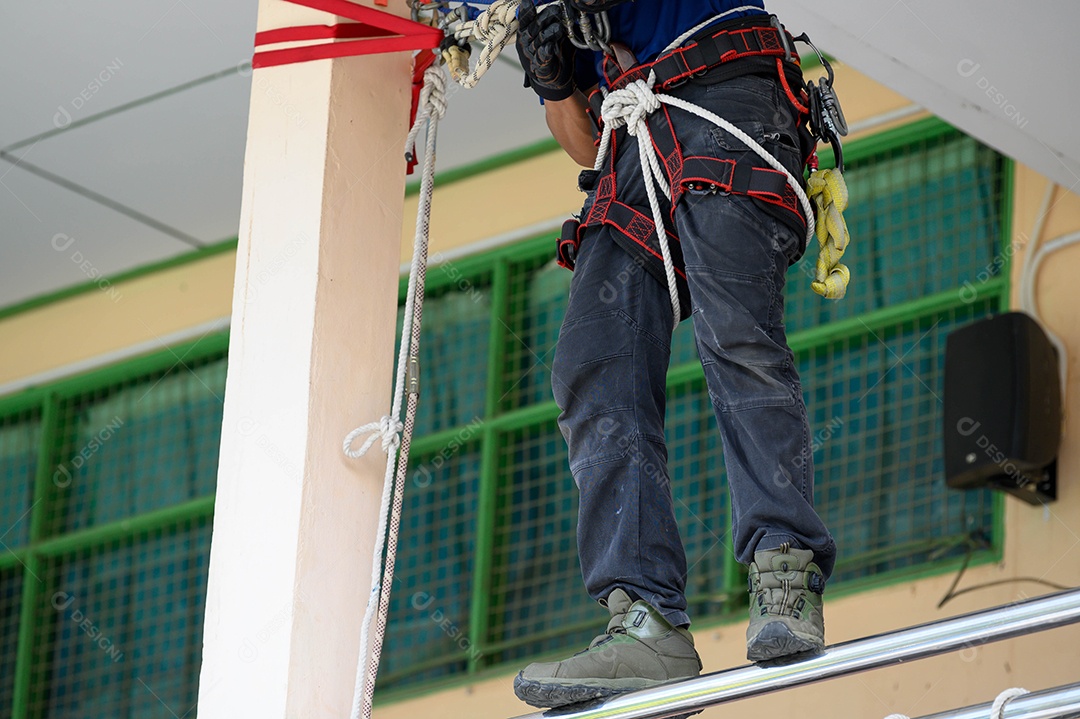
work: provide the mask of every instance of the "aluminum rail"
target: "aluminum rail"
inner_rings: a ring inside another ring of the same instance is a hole
[[[727,702],[950,652],[1080,622],[1080,590],[1072,590],[1042,597],[828,647],[821,655],[784,665],[764,667],[751,665],[705,675],[692,679],[616,696],[590,704],[545,710],[518,718],[525,719],[663,719],[682,715]]]
[[[1017,697],[1005,704],[1001,719],[1080,719],[1080,682],[1068,685],[1044,690]],[[988,702],[983,704],[943,712],[925,716],[919,719],[988,719],[993,702]]]

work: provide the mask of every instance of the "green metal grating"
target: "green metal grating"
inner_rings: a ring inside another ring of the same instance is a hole
[[[15,567],[0,571],[0,706],[6,712],[12,705],[14,697],[20,616],[24,577],[24,570],[22,566],[16,565]]]
[[[212,522],[209,517],[183,522],[128,539],[111,541],[73,553],[50,557],[43,565],[44,590],[38,601],[28,717],[82,718],[193,716],[202,652],[202,630]]]
[[[202,619],[228,338],[216,337],[0,402],[0,715],[22,718],[195,716]],[[413,691],[415,686],[582,645],[603,625],[603,615],[582,588],[575,547],[576,495],[550,394],[550,368],[571,275],[551,263],[552,242],[547,237],[431,268],[422,352],[423,385],[380,688]],[[814,437],[818,503],[842,549],[836,586],[943,565],[973,531],[986,534],[1000,547],[999,499],[989,494],[946,492],[941,478],[940,401],[944,338],[952,329],[1007,307],[1007,264],[999,253],[1008,236],[1009,166],[995,152],[937,122],[921,122],[848,147],[853,284],[846,301],[828,304],[810,292],[806,259],[789,273],[788,330],[803,379]],[[694,619],[726,615],[745,603],[742,570],[731,558],[728,503],[721,448],[688,323],[673,338],[667,434],[672,491],[690,566],[687,594]]]
[[[817,255],[814,247],[789,273],[785,320],[789,332],[805,331],[958,288],[992,263],[1002,240],[1003,159],[993,150],[958,132],[947,132],[849,161],[845,174],[852,202],[845,214],[852,239],[851,250],[843,257],[853,276],[847,296],[840,302],[823,301],[809,288]]]
[[[676,517],[686,552],[688,570],[686,591],[689,609],[694,617],[722,614],[729,609],[734,598],[741,600],[742,595],[733,593],[728,581],[728,573],[733,563],[730,524],[730,506],[720,438],[712,405],[702,379],[670,387],[668,395],[668,419],[665,433],[668,452],[668,469],[672,487]]]
[[[0,551],[8,551],[26,546],[29,540],[30,518],[34,481],[37,465],[37,457],[41,443],[41,429],[40,410],[31,409],[0,419],[0,533]]]
[[[0,576],[0,693],[5,715],[22,718],[192,716],[198,682],[212,510],[225,380],[224,342],[215,337],[189,359],[187,347],[130,363],[126,372],[113,368],[43,391],[32,391],[7,402],[31,407],[0,421],[0,481],[11,498],[4,511],[22,502],[25,507],[7,533],[14,541],[5,548]]]
[[[225,362],[220,360],[206,364],[198,364],[162,375],[153,375],[126,385],[110,387],[79,395],[63,402],[57,429],[60,460],[54,474],[55,491],[46,527],[48,535],[79,531],[211,495],[215,487],[225,380]]]
[[[573,480],[568,471],[565,444],[555,422],[550,421],[509,432],[499,440],[499,478],[496,493],[496,513],[493,567],[488,623],[490,643],[503,649],[497,659],[505,660],[556,647],[566,627],[588,621],[595,611],[591,601],[582,589],[575,537],[577,496]],[[553,635],[551,640],[537,642],[536,635]]]
[[[453,264],[431,271],[435,280],[441,272],[453,280],[451,286],[425,299],[420,354],[420,363],[423,375],[423,400],[417,409],[416,434],[423,435],[451,428],[466,426],[485,412],[486,357],[491,312],[490,273],[468,278],[457,276]],[[401,309],[398,322],[399,336],[403,318]]]
[[[404,508],[386,639],[387,652],[380,667],[382,681],[408,684],[426,681],[466,670],[469,662],[479,658],[481,652],[469,639],[470,602],[480,471],[478,424],[465,427],[432,452],[413,452]]]
[[[953,330],[991,312],[997,301],[984,301],[914,318],[890,327],[800,352],[797,358],[810,413],[816,475],[816,504],[840,548],[840,560],[833,584],[927,563],[931,556],[950,556],[944,548],[963,554],[962,539],[975,529],[991,534],[995,506],[991,492],[950,492],[942,481],[941,400],[945,337]]]
[[[553,259],[543,256],[530,262],[517,264],[513,269],[509,291],[510,301],[507,313],[506,361],[502,378],[504,393],[500,408],[508,409],[551,401],[551,364],[553,360],[555,344],[564,315],[571,274],[556,264]]]

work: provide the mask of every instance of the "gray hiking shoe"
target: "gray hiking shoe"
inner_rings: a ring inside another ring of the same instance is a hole
[[[822,608],[822,593],[824,589],[824,578],[818,566],[812,562],[813,554],[810,550],[792,549],[786,544],[777,549],[756,552],[750,568],[750,619],[747,631],[747,659],[757,662],[772,660],[799,654],[820,652],[824,647],[824,626]]]
[[[673,680],[698,676],[702,666],[689,631],[672,626],[655,608],[643,601],[633,602],[623,590],[617,589],[606,599],[611,618],[605,633],[595,638],[588,648],[563,661],[551,663],[532,663],[520,672],[514,682],[515,694],[523,701],[537,708],[553,708],[654,686]]]

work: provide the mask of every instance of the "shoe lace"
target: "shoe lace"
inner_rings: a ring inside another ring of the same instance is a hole
[[[786,578],[781,580],[781,586],[782,592],[778,608],[778,613],[782,615],[792,615],[794,612],[794,605],[798,598],[801,592],[801,588],[796,588],[793,592],[793,585],[790,579]],[[782,553],[787,553],[790,549],[790,543],[782,543],[778,549]],[[762,594],[771,591],[766,589],[759,584],[757,588],[757,593]]]
[[[616,634],[627,634],[626,629],[621,625],[625,614],[620,614],[612,617],[605,631],[605,633],[597,636],[592,640],[587,648],[580,651],[576,654],[581,654],[611,641]]]

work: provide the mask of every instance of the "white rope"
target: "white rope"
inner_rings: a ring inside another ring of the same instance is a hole
[[[1028,694],[1028,690],[1021,688],[1011,688],[1003,691],[995,698],[990,708],[989,719],[1004,719],[1004,710],[1006,705],[1015,698]],[[896,713],[886,716],[885,719],[911,719],[907,715]]]
[[[640,138],[651,138],[646,118],[660,108],[661,103],[677,107],[709,121],[733,135],[774,169],[784,174],[787,182],[798,198],[807,221],[807,232],[803,246],[808,246],[816,228],[813,208],[804,190],[789,170],[750,136],[728,121],[697,105],[666,94],[657,94],[651,89],[655,82],[655,74],[650,74],[649,80],[639,80],[606,94],[601,111],[604,128],[594,168],[597,173],[601,171],[610,151],[611,137],[616,130],[625,126],[629,134],[637,140],[639,158],[647,194],[663,259],[673,313],[673,324],[676,328],[680,322],[681,308],[674,268],[662,213],[654,188],[659,187],[668,197],[672,197],[671,189],[663,175],[653,142],[642,143]]]
[[[625,126],[630,136],[650,138],[647,117],[660,108],[660,96],[656,95],[645,81],[637,80],[623,88],[609,92],[605,97],[602,108],[602,117],[606,130],[597,159],[594,169],[598,172],[602,166],[610,147],[610,135],[617,129]],[[673,313],[673,326],[677,327],[681,319],[681,307],[675,271],[662,214],[655,189],[658,185],[667,196],[671,197],[671,191],[660,167],[656,152],[648,150],[646,145],[638,141],[639,161],[658,239],[662,254],[671,305]]]
[[[1003,719],[1004,715],[1004,709],[1007,703],[1018,697],[1030,693],[1025,688],[1014,687],[1003,691],[996,697],[992,705],[990,713],[990,719]]]
[[[756,5],[744,5],[721,13],[706,20],[691,28],[678,37],[665,48],[659,55],[663,55],[677,48],[700,31],[707,27],[732,14],[754,10],[757,11],[765,11],[763,3]]]
[[[411,150],[422,125],[427,122],[427,138],[414,243],[414,251],[406,300],[405,314],[391,414],[374,423],[357,428],[345,440],[344,452],[350,457],[361,456],[381,436],[388,455],[380,512],[380,520],[373,558],[372,586],[362,624],[356,679],[351,714],[352,719],[370,719],[376,678],[386,624],[403,500],[402,496],[408,465],[408,452],[414,425],[418,394],[409,374],[418,357],[428,246],[438,123],[445,113],[446,77],[441,65],[427,68],[416,121],[408,136],[406,147]],[[373,432],[359,451],[351,451],[351,444],[365,432]],[[408,395],[404,424],[399,419],[407,389]],[[373,619],[375,623],[375,635],[369,639]]]
[[[521,0],[497,0],[480,13],[476,20],[462,22],[454,31],[454,37],[458,40],[474,40],[483,44],[476,65],[466,74],[467,65],[459,69],[455,66],[452,70],[452,77],[459,84],[468,89],[474,88],[482,76],[489,70],[506,46],[514,42],[518,31],[517,11]]]
[[[384,452],[390,453],[400,445],[400,433],[403,427],[402,423],[391,416],[387,415],[377,422],[370,423],[360,426],[348,434],[343,443],[343,451],[350,458],[357,459],[365,455],[378,439],[382,438],[381,446]],[[359,449],[353,450],[352,445],[363,433],[371,433]]]

